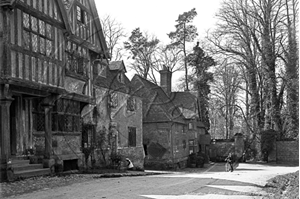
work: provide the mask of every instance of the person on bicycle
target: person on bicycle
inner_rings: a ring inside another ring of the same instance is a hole
[[[225,160],[230,166],[230,171],[233,172],[233,160],[232,155],[230,152]]]

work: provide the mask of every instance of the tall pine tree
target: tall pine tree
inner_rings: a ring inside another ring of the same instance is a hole
[[[199,48],[199,42],[197,42],[197,44],[193,49],[193,53],[192,53],[188,55],[188,59],[189,65],[193,67],[195,69],[196,77],[194,84],[195,89],[197,90],[198,106],[199,117],[202,122],[206,125],[208,130],[210,127],[208,109],[209,105],[208,96],[210,92],[210,89],[209,82],[213,81],[213,75],[212,73],[208,71],[209,67],[210,67],[216,64],[213,58],[207,55],[206,54],[200,46]]]

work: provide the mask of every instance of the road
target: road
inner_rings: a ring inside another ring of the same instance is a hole
[[[202,169],[186,169],[183,171],[157,175],[132,177],[110,178],[99,178],[89,181],[51,189],[46,189],[22,195],[10,197],[11,198],[34,199],[32,198],[42,199],[75,198],[89,198],[124,199],[133,199],[138,198],[145,199],[149,198],[158,199],[188,199],[215,198],[219,199],[224,198],[263,198],[266,193],[262,189],[268,179],[278,175],[299,171],[299,167],[290,167],[274,165],[246,164],[242,162],[234,172],[224,172],[224,164],[219,163],[210,167]]]

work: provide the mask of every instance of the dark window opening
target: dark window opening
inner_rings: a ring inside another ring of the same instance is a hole
[[[136,145],[136,128],[134,127],[128,127],[128,134],[129,132],[128,137],[128,146],[131,147],[135,147]]]
[[[73,159],[71,160],[64,160],[63,163],[63,171],[76,170],[78,170],[78,159]]]
[[[148,155],[147,146],[146,144],[143,145],[144,150],[146,157]]]
[[[85,12],[81,7],[77,6],[77,20],[83,24],[85,24]]]

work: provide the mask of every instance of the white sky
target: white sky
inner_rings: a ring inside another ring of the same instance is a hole
[[[170,42],[167,33],[175,30],[175,22],[180,14],[189,11],[193,8],[196,8],[197,15],[194,19],[193,24],[197,27],[200,39],[205,36],[205,33],[208,29],[213,27],[216,21],[215,16],[216,13],[220,7],[221,0],[186,0],[182,1],[176,0],[153,0],[149,1],[141,0],[109,0],[105,1],[95,0],[98,13],[100,18],[108,14],[118,22],[121,23],[129,37],[132,30],[136,28],[140,27],[141,31],[145,31],[156,36],[162,43],[166,44]],[[175,75],[172,82],[175,82],[179,74]],[[131,78],[131,74],[127,75]],[[124,61],[126,65],[126,60],[124,60]]]

